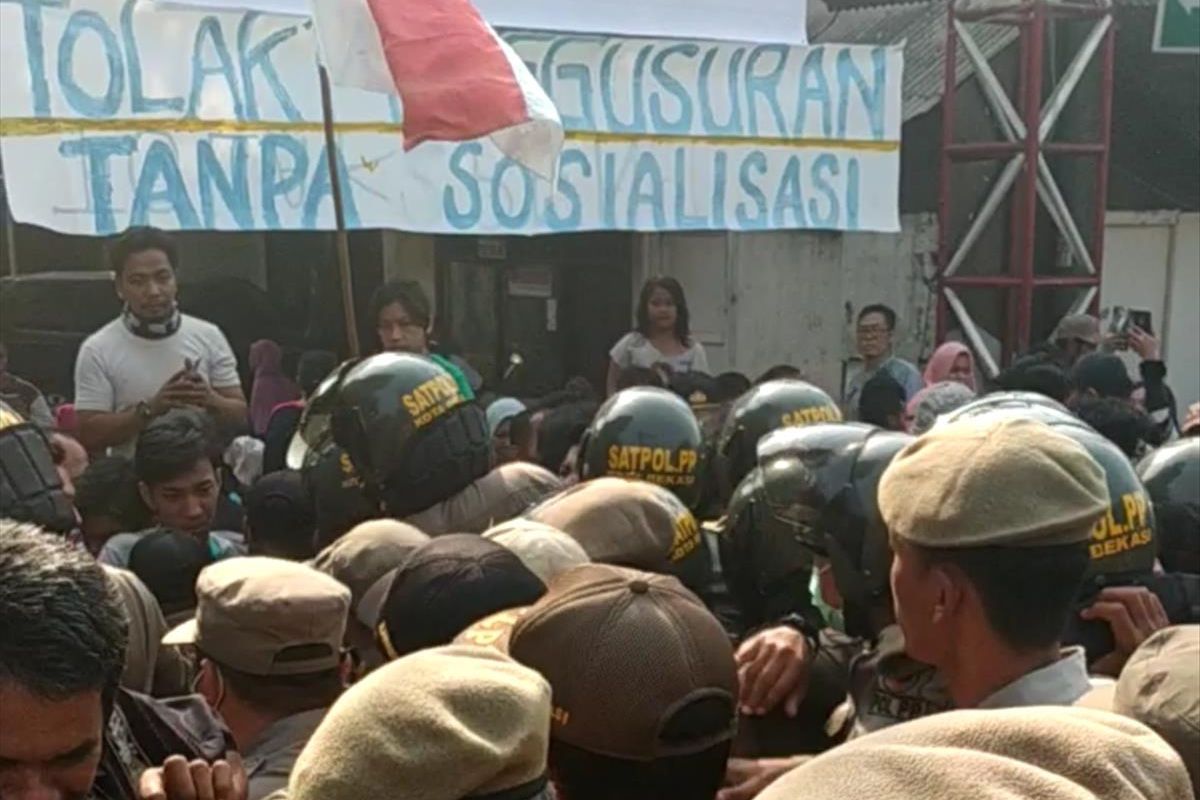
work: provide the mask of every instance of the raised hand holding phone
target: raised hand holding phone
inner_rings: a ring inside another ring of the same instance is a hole
[[[171,407],[187,407],[199,409],[205,409],[208,405],[208,398],[211,391],[198,371],[199,360],[185,359],[183,369],[174,376],[162,390],[165,399]]]

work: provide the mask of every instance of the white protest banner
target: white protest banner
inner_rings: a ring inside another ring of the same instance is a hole
[[[508,31],[506,36],[557,105],[568,133],[554,187],[504,157],[489,141],[426,143],[405,154],[400,136],[402,109],[383,95],[337,90],[334,99],[346,215],[351,228],[381,227],[433,233],[525,234],[603,229],[645,230],[806,228],[897,231],[902,52],[898,47],[754,45]],[[0,0],[0,147],[13,218],[70,233],[108,234],[136,223],[172,229],[329,229],[334,227],[310,22],[292,17],[172,8],[142,0]]]
[[[474,5],[492,26],[561,32],[583,32],[631,36],[754,42],[802,45],[807,43],[807,4],[806,0],[657,0],[475,0]],[[309,0],[154,0],[160,4],[197,7],[226,11],[254,10],[265,13],[307,16],[312,12]]]
[[[474,0],[485,19],[495,26],[561,32],[582,32],[629,36],[772,43],[807,45],[807,0],[743,0],[737,3],[726,0]]]

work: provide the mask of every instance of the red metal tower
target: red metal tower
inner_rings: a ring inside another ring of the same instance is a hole
[[[1001,363],[1030,347],[1034,297],[1038,289],[1075,289],[1078,294],[1068,311],[1079,312],[1096,307],[1100,287],[1110,139],[1115,31],[1111,0],[950,0],[948,11],[939,194],[939,236],[937,334],[940,342],[955,321],[986,370],[993,376],[1000,370],[962,299],[961,289],[984,289],[1005,295],[1006,320],[1001,333]],[[957,65],[961,50],[970,60],[1002,139],[990,141],[959,141],[956,136]],[[1091,211],[1095,214],[1090,236],[1085,239],[1051,170],[1048,157],[1067,156],[1092,158],[1095,170]],[[1092,141],[1056,141],[1051,138],[1065,108],[1097,54],[1099,58],[1098,128]],[[1017,27],[1018,57],[1015,103],[971,34],[969,23]],[[1004,162],[974,215],[955,231],[952,171],[963,164],[980,161]],[[995,219],[1009,197],[1010,242],[1005,268],[989,274],[959,274],[987,226]],[[1071,275],[1038,274],[1035,247],[1039,201],[1044,207],[1077,270]],[[1060,76],[1046,76],[1047,36],[1057,21],[1087,24],[1088,33]]]

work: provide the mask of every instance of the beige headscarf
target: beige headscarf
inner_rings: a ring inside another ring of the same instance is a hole
[[[1188,775],[1178,755],[1163,739],[1142,724],[1111,713],[1075,707],[1026,707],[1001,710],[965,710],[945,712],[882,730],[837,747],[789,773],[760,794],[756,800],[847,800],[851,798],[908,798],[924,800],[1010,800],[1015,797],[1042,800],[1189,800],[1194,797]]]

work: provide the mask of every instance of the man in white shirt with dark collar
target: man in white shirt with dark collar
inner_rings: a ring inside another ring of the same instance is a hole
[[[110,264],[115,273],[116,291],[125,306],[120,316],[90,336],[80,348],[75,369],[75,406],[79,421],[79,438],[90,451],[109,449],[130,455],[134,439],[150,420],[173,408],[191,407],[207,412],[224,429],[236,430],[245,425],[247,408],[232,350],[221,331],[212,324],[179,312],[175,271],[179,260],[174,242],[165,232],[151,228],[130,228],[109,247]]]

